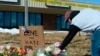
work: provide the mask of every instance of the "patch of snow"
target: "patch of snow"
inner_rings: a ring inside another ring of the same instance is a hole
[[[9,29],[5,28],[7,29],[1,28],[0,27],[0,32],[5,33],[9,33],[13,35],[21,33],[19,31],[19,29],[15,28]],[[44,30],[44,35],[45,33],[48,34],[61,33],[68,33],[68,31],[53,31],[51,30],[47,31],[49,30]],[[89,33],[84,32],[80,32],[81,35],[87,35]]]
[[[0,32],[5,33],[11,33],[12,35],[17,34],[19,34],[19,29],[14,28],[12,29],[8,29],[0,28]]]

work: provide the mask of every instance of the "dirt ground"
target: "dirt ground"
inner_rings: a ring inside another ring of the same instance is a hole
[[[71,55],[69,56],[89,56],[90,55],[90,51],[89,53],[90,50],[89,48],[90,44],[90,41],[89,36],[84,35],[80,35],[79,32],[75,37],[66,48],[67,48],[67,52]],[[20,45],[20,35],[18,35],[20,34],[12,35],[8,33],[0,33],[0,45],[10,44],[17,45],[15,46]],[[53,32],[55,33],[44,33],[45,42],[49,44],[49,43],[53,43],[57,41],[61,41],[62,43],[62,41],[67,34],[68,33],[59,32],[61,33],[57,32]]]

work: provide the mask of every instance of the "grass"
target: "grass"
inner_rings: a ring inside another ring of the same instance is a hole
[[[67,48],[67,52],[71,55],[69,56],[85,56],[89,54],[89,50],[90,42],[89,36],[81,35],[80,37],[78,33],[75,37],[66,48]],[[15,35],[12,35],[8,33],[0,33],[0,45],[7,44],[9,44],[9,41],[16,41],[11,43],[14,45],[20,45],[20,38],[21,38],[19,34]],[[68,33],[59,33],[55,32],[57,33],[46,33],[44,34],[44,38],[46,43],[53,43],[57,41],[61,41],[62,42],[64,38],[67,34]],[[3,41],[8,41],[8,43],[6,42]],[[16,42],[17,42],[17,43],[16,44]]]

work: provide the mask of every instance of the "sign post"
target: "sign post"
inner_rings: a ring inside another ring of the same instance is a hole
[[[26,26],[30,25],[28,23],[28,0],[25,0],[25,4],[24,2],[25,6],[25,26]]]

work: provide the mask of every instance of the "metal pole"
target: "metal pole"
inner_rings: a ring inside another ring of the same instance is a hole
[[[25,0],[24,4],[25,2],[25,26],[28,26],[29,25],[28,18],[28,0]]]

